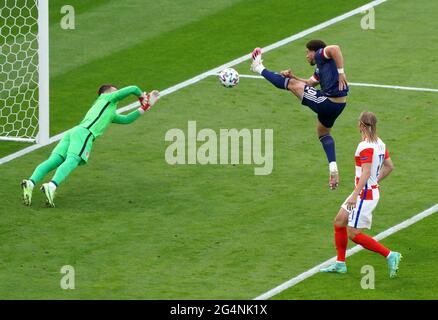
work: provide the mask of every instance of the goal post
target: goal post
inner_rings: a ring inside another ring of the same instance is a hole
[[[2,0],[0,4],[0,140],[27,142],[35,142],[43,145],[49,143],[49,13],[48,0]]]
[[[36,0],[38,3],[38,43],[39,51],[38,49],[39,69],[39,80],[38,84],[39,88],[39,130],[36,142],[43,145],[48,144],[49,140],[49,15],[48,0]]]

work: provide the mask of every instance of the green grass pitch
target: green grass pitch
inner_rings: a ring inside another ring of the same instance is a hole
[[[326,160],[315,133],[315,116],[289,93],[277,90],[264,80],[242,78],[239,85],[231,90],[221,87],[214,76],[164,97],[154,109],[134,124],[127,126],[112,125],[95,143],[89,164],[78,169],[58,190],[55,209],[44,208],[42,194],[35,191],[32,208],[22,207],[18,181],[31,173],[34,167],[47,157],[54,144],[0,166],[0,299],[251,299],[335,255],[332,231],[332,221],[341,203],[352,190],[354,169],[354,151],[359,140],[357,117],[362,110],[374,111],[379,119],[379,134],[387,144],[396,168],[392,176],[382,183],[382,198],[374,216],[372,236],[436,204],[438,143],[435,137],[438,93],[356,87],[352,85],[347,107],[334,128],[341,178],[340,188],[332,193],[328,190]],[[250,52],[254,47],[267,45],[362,5],[368,1],[341,1],[335,6],[323,0],[310,3],[265,1],[223,1],[212,4],[198,0],[186,0],[180,7],[167,0],[156,4],[142,1],[78,1],[71,1],[76,9],[77,30],[64,31],[59,28],[61,1],[51,1],[51,136],[77,124],[95,97],[95,90],[102,82],[115,82],[121,85],[137,84],[147,89],[163,89]],[[264,55],[265,65],[274,70],[290,67],[299,75],[309,76],[313,69],[305,63],[304,43],[313,37],[341,45],[349,81],[422,87],[438,88],[432,52],[438,50],[435,15],[438,5],[434,0],[404,1],[386,2],[376,8],[376,30],[361,30],[360,14]],[[382,243],[404,254],[399,279],[388,279],[385,259],[364,250],[348,259],[349,273],[345,275],[316,275],[274,297],[280,299],[438,299],[438,281],[434,275],[438,261],[435,236],[438,220],[435,215],[385,239]],[[269,176],[254,176],[254,165],[168,165],[164,158],[166,132],[173,127],[187,131],[188,120],[197,121],[198,129],[243,128],[270,128],[274,130],[274,170]],[[60,268],[65,265],[75,266],[76,290],[62,290]],[[376,271],[375,290],[363,290],[360,286],[362,265],[372,265]],[[23,144],[0,142],[0,157],[21,149]],[[150,21],[138,19],[139,5],[150,11],[158,9],[157,16],[149,14]],[[250,74],[248,61],[235,67],[242,74]],[[117,29],[121,26],[128,26],[123,35]],[[198,9],[187,13],[186,6]]]

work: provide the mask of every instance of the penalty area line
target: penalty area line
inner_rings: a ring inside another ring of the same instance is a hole
[[[266,300],[301,282],[306,279],[318,273],[320,269],[328,266],[336,261],[336,257],[332,257],[332,258],[310,269],[291,279],[268,291],[254,298],[254,300]],[[438,203],[426,210],[384,231],[375,236],[374,239],[381,240],[401,230],[406,228],[427,217],[437,212],[438,210]],[[347,257],[348,257],[364,249],[361,245],[357,245],[347,251]]]
[[[368,87],[383,88],[399,90],[416,91],[434,92],[438,92],[438,89],[428,88],[416,87],[406,86],[390,85],[374,84],[368,83],[352,82],[348,82],[348,85],[352,86],[363,87]],[[243,74],[238,76],[241,78],[262,79],[264,79],[264,76],[252,75]],[[211,74],[214,75],[216,74]]]

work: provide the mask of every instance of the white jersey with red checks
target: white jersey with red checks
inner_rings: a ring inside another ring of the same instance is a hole
[[[362,173],[362,164],[367,163],[371,163],[371,174],[365,186],[360,195],[360,199],[368,200],[379,199],[378,176],[381,169],[383,165],[384,160],[389,158],[389,154],[384,143],[379,137],[377,142],[370,142],[366,140],[360,142],[355,153],[356,172],[355,183],[355,187],[359,180]]]

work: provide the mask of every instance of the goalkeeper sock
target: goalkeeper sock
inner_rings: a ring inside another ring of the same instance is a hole
[[[29,180],[33,182],[34,186],[45,177],[48,173],[62,164],[64,160],[60,155],[54,153],[50,155],[50,156],[47,160],[38,165]]]
[[[385,257],[389,255],[391,251],[387,248],[371,237],[365,234],[359,233],[351,240],[368,250],[376,252],[380,254]]]
[[[348,240],[347,229],[346,227],[340,227],[336,225],[334,226],[335,232],[335,243],[337,251],[337,262],[345,262],[346,258],[346,252],[348,244]]]
[[[64,162],[60,165],[56,171],[54,176],[51,181],[56,186],[57,186],[62,183],[73,170],[80,164],[81,160],[80,156],[69,154]]]
[[[283,75],[277,74],[279,73],[272,72],[266,69],[264,69],[261,73],[261,74],[264,78],[270,82],[276,87],[280,89],[284,89],[287,90],[288,88],[288,83],[290,79],[282,76]]]

